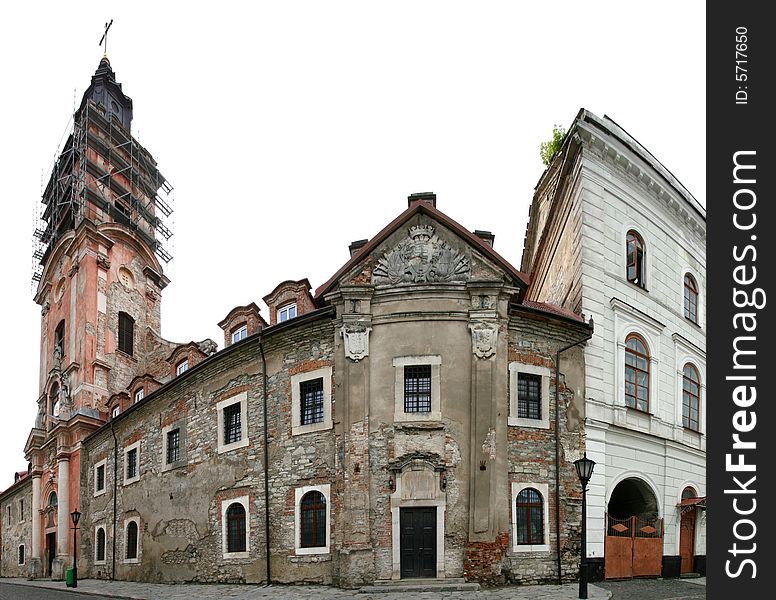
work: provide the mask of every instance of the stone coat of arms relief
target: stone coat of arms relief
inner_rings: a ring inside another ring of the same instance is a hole
[[[478,358],[485,359],[495,354],[496,350],[496,345],[498,330],[498,325],[484,322],[478,322],[469,325],[472,338],[472,351]]]
[[[410,227],[408,237],[391,250],[387,251],[378,261],[373,273],[373,284],[385,284],[453,282],[462,282],[468,280],[471,272],[469,259],[461,252],[451,247],[437,236],[433,227],[426,225]]]
[[[369,334],[372,328],[359,323],[353,323],[342,326],[341,332],[344,342],[344,351],[346,357],[356,362],[368,356],[369,352]]]

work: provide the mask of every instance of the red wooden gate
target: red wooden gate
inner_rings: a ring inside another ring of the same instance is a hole
[[[607,528],[605,542],[605,579],[617,579],[646,576],[660,576],[662,569],[663,525],[663,519],[647,520],[634,516],[623,519],[618,519],[606,514]]]

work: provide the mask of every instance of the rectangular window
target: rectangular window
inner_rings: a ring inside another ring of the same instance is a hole
[[[241,437],[241,405],[240,402],[224,407],[224,444],[226,445],[240,441]]]
[[[297,308],[296,304],[290,304],[278,309],[278,322],[283,322],[290,319],[295,318],[297,314]]]
[[[19,520],[22,521],[24,520],[24,499],[20,499],[19,502]]]
[[[189,367],[187,358],[185,359],[179,363],[176,368],[176,375],[180,375],[188,370]]]
[[[130,315],[124,312],[119,312],[118,319],[118,349],[132,357],[133,353],[134,321]]]
[[[105,465],[101,464],[96,467],[95,472],[95,492],[99,492],[105,490]]]
[[[238,342],[247,337],[247,326],[242,326],[237,330],[232,333],[232,343]]]
[[[517,414],[518,418],[541,419],[541,385],[542,383],[540,375],[524,373],[518,373],[518,389]]]
[[[313,380],[300,382],[300,399],[301,403],[300,412],[300,425],[306,425],[323,422],[324,416],[324,401],[323,378],[319,378]]]
[[[404,413],[414,413],[431,412],[431,365],[410,365],[404,367]]]
[[[119,406],[115,406],[114,408],[113,406],[112,412],[111,414],[112,418],[116,418],[120,413],[120,408]]]
[[[126,480],[137,478],[137,449],[133,448],[128,450],[126,454]]]
[[[135,392],[134,398],[134,402],[137,403],[143,399],[144,397],[144,389],[142,388]]]
[[[174,429],[167,432],[167,443],[166,460],[167,464],[171,464],[180,460],[180,429]]]

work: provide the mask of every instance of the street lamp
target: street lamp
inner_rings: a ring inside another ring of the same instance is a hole
[[[588,591],[587,587],[588,579],[586,553],[586,493],[588,483],[592,475],[595,464],[593,460],[587,458],[585,453],[581,459],[574,461],[575,467],[581,484],[583,489],[582,506],[581,554],[579,584],[579,599],[588,599]]]
[[[72,520],[74,533],[74,548],[73,546],[74,554],[73,577],[73,583],[72,587],[77,587],[78,580],[77,571],[77,529],[79,520],[82,514],[76,509],[70,515]]]

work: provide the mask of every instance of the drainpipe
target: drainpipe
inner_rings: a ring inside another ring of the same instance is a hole
[[[114,462],[113,501],[113,520],[112,543],[112,559],[111,580],[115,580],[116,552],[116,536],[117,501],[118,461],[118,445],[112,417],[111,418],[111,430],[114,440]]]
[[[268,414],[267,367],[262,338],[260,338],[259,345],[262,363],[263,391],[263,414],[264,474],[265,514],[265,529],[267,585],[271,585],[270,556],[270,517],[269,486],[269,478],[268,469],[269,465],[268,448]]]
[[[558,584],[562,585],[562,566],[560,540],[560,448],[559,421],[560,404],[559,383],[560,354],[574,347],[591,339],[593,334],[593,320],[591,316],[589,323],[590,333],[587,337],[558,350],[556,354],[555,369],[555,392],[556,406],[554,423],[555,425],[555,515],[556,537]]]

